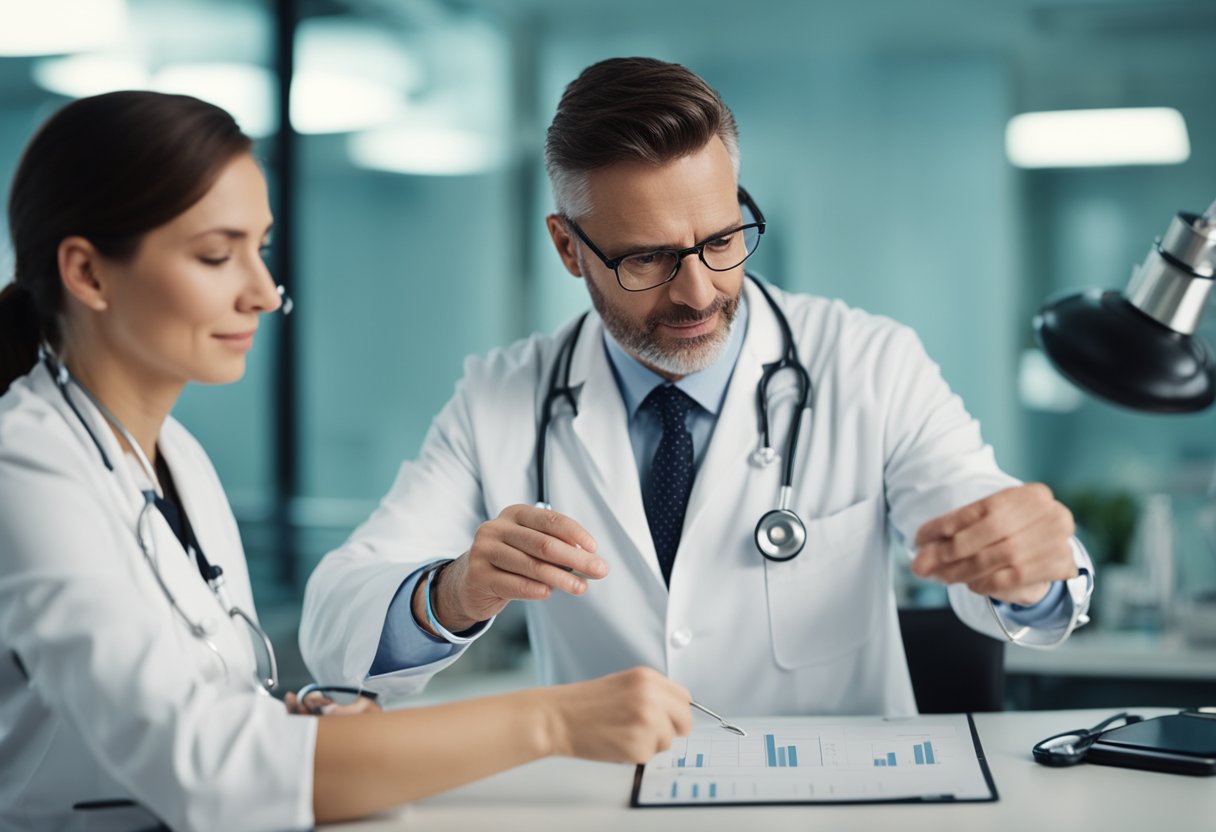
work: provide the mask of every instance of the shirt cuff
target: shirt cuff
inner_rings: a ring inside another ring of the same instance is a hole
[[[462,647],[432,636],[415,621],[412,610],[412,600],[415,588],[428,570],[441,561],[426,564],[412,573],[402,582],[388,608],[376,655],[369,671],[370,677],[433,663],[449,657]]]
[[[1009,604],[993,599],[994,605],[999,613],[1008,621],[1018,626],[1051,629],[1068,624],[1072,611],[1072,603],[1063,581],[1055,581],[1041,600],[1032,605],[1026,606],[1015,604]]]

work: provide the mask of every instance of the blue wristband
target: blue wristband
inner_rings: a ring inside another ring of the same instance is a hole
[[[458,635],[448,630],[439,623],[434,613],[432,597],[435,578],[440,570],[450,562],[450,560],[436,565],[427,573],[425,591],[425,609],[427,621],[432,630],[443,639],[453,644],[466,644],[472,642],[484,628],[484,622],[480,622],[468,630],[463,631],[466,635]]]

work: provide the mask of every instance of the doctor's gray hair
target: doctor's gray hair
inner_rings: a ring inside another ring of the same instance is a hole
[[[8,206],[9,228],[15,260],[14,281],[0,292],[0,394],[35,365],[41,339],[58,348],[65,297],[58,266],[59,245],[70,236],[84,236],[103,256],[122,261],[134,256],[145,234],[178,216],[205,196],[230,160],[252,150],[252,142],[225,110],[192,97],[141,91],[124,91],[84,98],[64,106],[43,125],[27,146],[14,176]]]
[[[740,161],[737,126],[733,115],[716,91],[697,75],[679,64],[639,57],[606,59],[585,69],[565,90],[546,136],[545,161],[558,214],[575,220],[591,212],[588,176],[592,171],[622,162],[641,162],[658,166],[699,151],[716,135],[724,142],[737,180]]]

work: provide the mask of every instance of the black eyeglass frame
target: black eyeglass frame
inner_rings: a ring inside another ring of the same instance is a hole
[[[601,261],[605,267],[613,271],[620,288],[628,292],[642,292],[651,290],[670,282],[676,277],[685,258],[695,254],[708,269],[717,272],[729,271],[742,265],[757,250],[767,224],[763,214],[750,195],[741,185],[737,187],[737,197],[740,205],[748,209],[753,217],[754,221],[714,235],[690,247],[682,249],[657,249],[651,252],[635,252],[615,258],[607,257],[572,218],[565,216],[561,217],[576,235]],[[669,276],[657,283],[643,288],[629,288],[623,283],[619,270],[620,264],[629,258],[649,254],[675,255],[676,262]],[[759,230],[756,245],[740,262],[728,268],[718,269],[709,264],[704,257],[704,247],[715,240],[728,235],[744,232],[752,228]]]
[[[1094,742],[1116,722],[1125,719],[1125,726],[1143,721],[1143,717],[1125,712],[1120,712],[1087,729],[1080,729],[1058,733],[1039,742],[1032,748],[1032,755],[1036,762],[1052,767],[1068,767],[1084,762],[1087,752]],[[1067,738],[1076,738],[1076,742],[1068,744],[1067,750],[1060,749],[1058,741]]]

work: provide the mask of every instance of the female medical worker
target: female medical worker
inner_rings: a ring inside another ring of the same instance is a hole
[[[235,521],[207,455],[169,412],[186,382],[225,383],[241,378],[260,314],[278,309],[280,298],[259,254],[271,224],[265,183],[244,136],[227,113],[190,97],[126,91],[77,101],[57,113],[33,139],[15,175],[9,209],[17,279],[0,294],[0,413],[0,829],[61,828],[286,829],[373,812],[552,753],[616,761],[644,760],[690,727],[687,691],[651,671],[637,670],[589,682],[419,710],[316,717],[290,711],[258,681],[252,629],[232,608],[253,613],[253,599]],[[219,588],[209,565],[221,566],[227,587]]]

